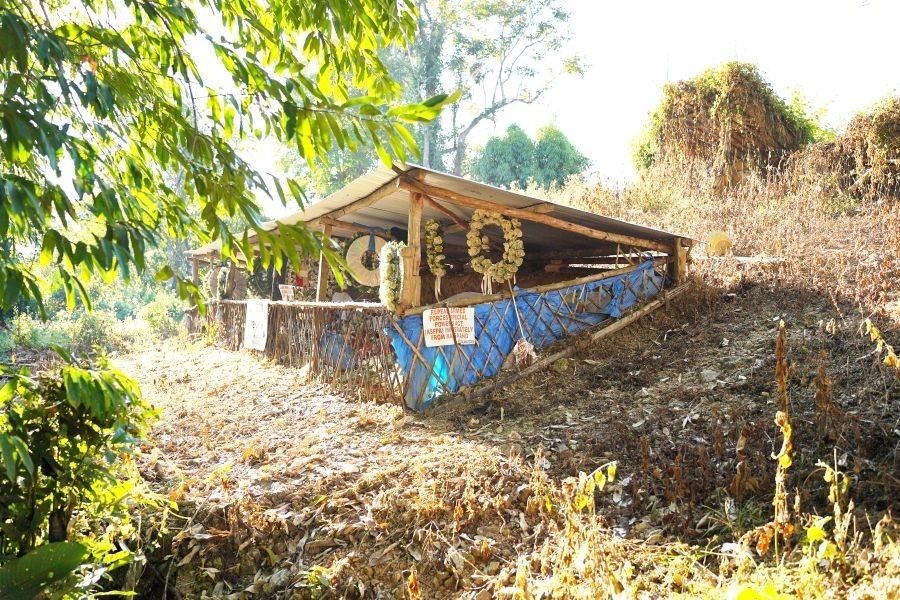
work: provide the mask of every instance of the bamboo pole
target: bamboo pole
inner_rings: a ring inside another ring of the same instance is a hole
[[[630,266],[590,275],[566,281],[546,284],[522,290],[518,293],[527,292],[540,293],[593,282],[629,273],[640,267],[640,263]],[[482,295],[455,300],[445,301],[425,306],[408,309],[401,314],[404,316],[419,314],[428,309],[442,307],[462,307],[505,299],[512,297],[508,291],[487,295]],[[667,256],[655,258],[653,262],[654,266],[660,266],[669,262],[671,258]]]
[[[602,231],[574,223],[545,214],[525,209],[515,208],[489,201],[466,196],[453,191],[418,182],[407,177],[402,177],[400,183],[400,187],[409,191],[422,193],[443,198],[453,203],[475,209],[483,209],[499,213],[511,217],[529,221],[592,238],[606,241],[620,243],[667,253],[672,252],[672,244],[649,240],[627,235]]]

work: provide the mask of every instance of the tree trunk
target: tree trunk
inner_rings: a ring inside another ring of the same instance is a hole
[[[467,146],[466,143],[467,134],[462,134],[457,136],[453,156],[453,175],[462,176],[463,166]]]

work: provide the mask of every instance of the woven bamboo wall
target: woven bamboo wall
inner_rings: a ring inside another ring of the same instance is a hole
[[[354,397],[401,404],[404,379],[398,370],[390,338],[385,332],[385,328],[392,327],[390,313],[382,307],[353,307],[274,302],[269,304],[268,333],[264,355],[268,358],[285,365],[308,368],[310,379],[326,384],[335,391]],[[246,303],[234,301],[221,301],[208,306],[207,325],[217,332],[217,343],[228,349],[236,350],[242,347],[246,309]]]

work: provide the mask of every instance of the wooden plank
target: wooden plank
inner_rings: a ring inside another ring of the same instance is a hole
[[[330,219],[337,220],[346,215],[357,211],[372,205],[388,197],[400,189],[399,184],[399,176],[384,184],[369,194],[343,207],[322,215],[307,222],[307,225],[312,228],[322,223],[322,219]]]
[[[324,252],[320,252],[316,292],[316,300],[320,302],[324,301],[327,290],[327,286],[330,268],[324,256]],[[332,225],[324,225],[322,245],[330,243],[330,238],[332,231]]]
[[[368,228],[363,226],[334,219],[327,217],[322,217],[318,219],[320,224],[330,226],[334,229],[355,233],[370,234],[374,233],[375,235],[386,236],[387,232],[383,229],[375,227],[373,228]]]
[[[511,217],[529,221],[596,239],[638,247],[668,253],[672,252],[672,245],[656,241],[644,239],[632,236],[602,231],[537,212],[529,210],[510,207],[490,201],[469,197],[450,190],[429,185],[404,177],[400,183],[400,187],[415,192],[419,192],[443,198],[453,203],[475,209],[483,209],[499,213]]]
[[[530,366],[518,372],[503,378],[497,378],[484,385],[477,388],[466,397],[470,399],[481,397],[497,389],[502,388],[519,379],[537,372],[549,366],[559,359],[568,357],[587,346],[622,329],[665,304],[670,300],[680,295],[691,285],[687,283],[670,290],[663,290],[660,297],[640,307],[634,309],[624,315],[619,319],[612,322],[605,321],[606,325],[601,324],[599,329],[576,341],[561,350],[540,359]]]
[[[431,207],[451,219],[460,230],[467,230],[469,225],[467,222],[448,209],[432,198],[426,195],[423,195],[425,202]]]
[[[579,278],[555,283],[546,284],[523,290],[519,292],[546,292],[601,280],[631,272],[641,265],[632,265],[632,266],[616,269]],[[450,301],[445,301],[425,306],[410,309],[403,312],[403,316],[419,314],[428,309],[440,307],[462,307],[505,299],[512,297],[509,291],[487,295],[482,295]],[[659,257],[654,260],[654,267],[669,263],[670,257]]]
[[[421,244],[422,232],[422,211],[424,202],[423,195],[413,191],[410,196],[408,225],[407,232],[407,246],[402,250],[401,255],[403,263],[403,277],[400,301],[400,309],[404,310],[421,305],[421,278],[420,273],[422,248]]]

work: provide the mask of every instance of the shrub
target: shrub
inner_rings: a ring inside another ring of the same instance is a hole
[[[116,324],[116,319],[114,313],[107,311],[95,310],[95,311],[79,313],[71,323],[70,328],[71,343],[70,347],[72,351],[78,354],[89,355],[96,353],[97,351],[106,352],[125,349],[124,344],[114,335],[114,328]]]
[[[77,363],[65,354],[64,365],[55,372],[33,377],[26,368],[15,372],[0,367],[0,445],[3,467],[0,471],[0,524],[0,561],[23,555],[54,542],[77,541],[83,544],[103,566],[97,566],[94,581],[107,569],[126,560],[130,553],[113,552],[113,541],[128,520],[128,510],[133,484],[138,478],[130,457],[137,448],[138,440],[154,416],[153,409],[143,400],[136,383],[101,359],[94,365]]]
[[[42,322],[28,314],[23,313],[15,315],[8,325],[7,331],[0,331],[0,352],[7,353],[16,348],[31,350],[41,350],[49,348],[53,345],[67,346],[71,340],[70,324],[66,321],[58,319],[46,322]]]
[[[183,304],[175,295],[167,293],[160,293],[152,302],[141,308],[138,314],[140,319],[146,321],[153,333],[162,338],[167,338],[177,335],[180,330],[180,320],[184,312]]]

